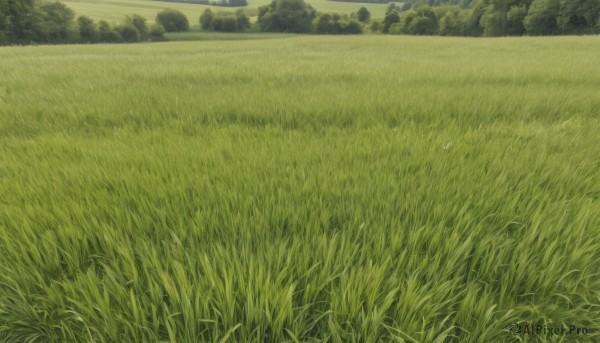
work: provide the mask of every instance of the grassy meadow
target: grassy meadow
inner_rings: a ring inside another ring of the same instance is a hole
[[[86,15],[98,20],[118,21],[123,19],[126,15],[137,14],[141,15],[154,22],[157,13],[167,8],[172,8],[183,12],[188,18],[191,25],[198,25],[200,15],[207,7],[214,11],[234,11],[240,7],[223,7],[184,3],[165,2],[156,0],[63,0],[63,2],[75,11],[77,15]],[[361,7],[366,7],[370,12],[373,18],[383,18],[385,11],[389,4],[354,3],[325,0],[307,0],[306,2],[319,11],[332,13],[349,14],[356,11]],[[241,8],[254,9],[270,3],[270,0],[248,0],[248,6]]]
[[[344,37],[284,36],[263,40],[215,41],[120,45],[9,47],[0,49],[0,342],[599,342],[600,335],[600,58],[599,37],[480,39],[371,36]],[[590,330],[586,335],[512,335],[508,325],[521,322],[558,327],[573,325]]]

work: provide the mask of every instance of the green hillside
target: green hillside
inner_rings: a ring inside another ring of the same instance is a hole
[[[166,8],[172,8],[177,9],[185,13],[188,17],[193,25],[197,25],[198,19],[203,10],[209,7],[214,10],[235,10],[235,8],[218,7],[193,4],[174,3],[148,0],[68,0],[63,2],[76,11],[80,15],[87,15],[97,19],[101,19],[113,21],[119,20],[126,16],[134,13],[142,15],[151,20],[155,19],[156,13]],[[320,11],[349,14],[356,11],[363,6],[368,8],[374,18],[383,17],[387,4],[363,4],[357,3],[337,2],[325,0],[308,0],[307,2]],[[249,5],[246,8],[257,8],[270,2],[267,0],[248,0]]]

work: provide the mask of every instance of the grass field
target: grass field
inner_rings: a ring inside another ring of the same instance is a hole
[[[186,32],[176,32],[166,33],[165,36],[166,40],[171,41],[201,41],[224,40],[250,40],[273,39],[285,38],[294,36],[293,34],[279,33],[256,32],[248,33],[250,32],[236,33],[228,33],[204,31],[190,31]]]
[[[79,15],[86,15],[98,20],[118,21],[131,14],[139,14],[154,22],[157,13],[166,8],[173,8],[184,12],[192,25],[198,25],[200,15],[206,8],[210,8],[214,11],[234,11],[238,8],[219,7],[191,4],[164,2],[151,0],[62,0]],[[370,11],[373,18],[382,18],[388,5],[389,4],[373,4],[340,2],[325,0],[307,0],[306,2],[310,4],[319,11],[335,13],[348,14],[355,12],[361,7],[366,7]],[[248,6],[244,8],[257,8],[263,5],[270,3],[270,0],[248,0]]]
[[[482,39],[370,36],[350,37],[297,36],[262,40],[179,42],[136,45],[13,47],[0,49],[0,316],[0,342],[468,342],[598,342],[600,338],[600,64],[600,42],[597,37]],[[590,330],[586,335],[512,335],[507,328],[516,321],[556,327],[571,325]]]

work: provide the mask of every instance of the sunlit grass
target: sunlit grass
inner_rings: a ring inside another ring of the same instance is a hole
[[[195,31],[197,32],[182,32],[166,33],[165,38],[169,41],[200,41],[223,40],[246,40],[267,39],[271,39],[293,37],[293,34],[277,33],[233,33],[211,32]]]
[[[248,41],[0,48],[0,314],[0,342],[109,342],[297,342],[509,342],[518,339],[506,330],[513,321],[595,328],[588,336],[565,337],[584,342],[597,341],[600,318],[600,121],[600,61],[588,57],[600,54],[600,42],[594,37],[487,39],[392,37],[290,37]],[[518,336],[525,341],[545,341],[542,337]],[[565,341],[563,336],[548,336],[546,342]]]
[[[73,9],[79,15],[86,15],[98,20],[121,21],[126,15],[137,14],[144,16],[153,22],[157,13],[166,8],[173,8],[181,11],[186,14],[192,25],[198,25],[200,15],[207,7],[214,11],[234,11],[238,8],[223,7],[149,0],[64,0],[63,2]],[[373,18],[383,18],[385,11],[389,4],[363,3],[334,1],[326,0],[307,0],[305,1],[319,11],[344,14],[349,14],[353,12],[357,12],[360,7],[366,7],[370,12]],[[251,9],[256,9],[271,2],[270,0],[248,0],[248,6],[242,8]]]

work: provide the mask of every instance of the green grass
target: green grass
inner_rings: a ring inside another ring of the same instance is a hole
[[[198,25],[200,15],[206,8],[210,8],[214,11],[235,11],[235,8],[220,7],[192,4],[164,2],[151,0],[61,0],[75,11],[77,15],[86,15],[98,20],[118,21],[131,14],[139,14],[154,22],[157,13],[166,8],[173,8],[184,12],[192,25]],[[357,11],[360,7],[365,6],[371,13],[373,18],[382,18],[388,5],[389,4],[373,4],[340,2],[325,0],[307,0],[307,2],[320,11],[345,14],[349,14]],[[270,3],[270,0],[248,0],[248,6],[244,8],[257,8],[263,5]]]
[[[600,41],[595,37],[476,39],[370,36],[350,37],[297,36],[280,39],[120,45],[13,47],[0,50],[0,342],[313,342],[531,342],[598,342],[600,318],[600,94],[600,60]],[[514,336],[506,330],[511,322],[587,327],[593,330],[588,336]]]
[[[280,38],[293,37],[293,34],[277,33],[224,33],[218,32],[196,31],[190,31],[188,32],[182,32],[166,33],[165,38],[169,41],[200,41],[223,40],[245,40],[268,39],[275,39]]]

